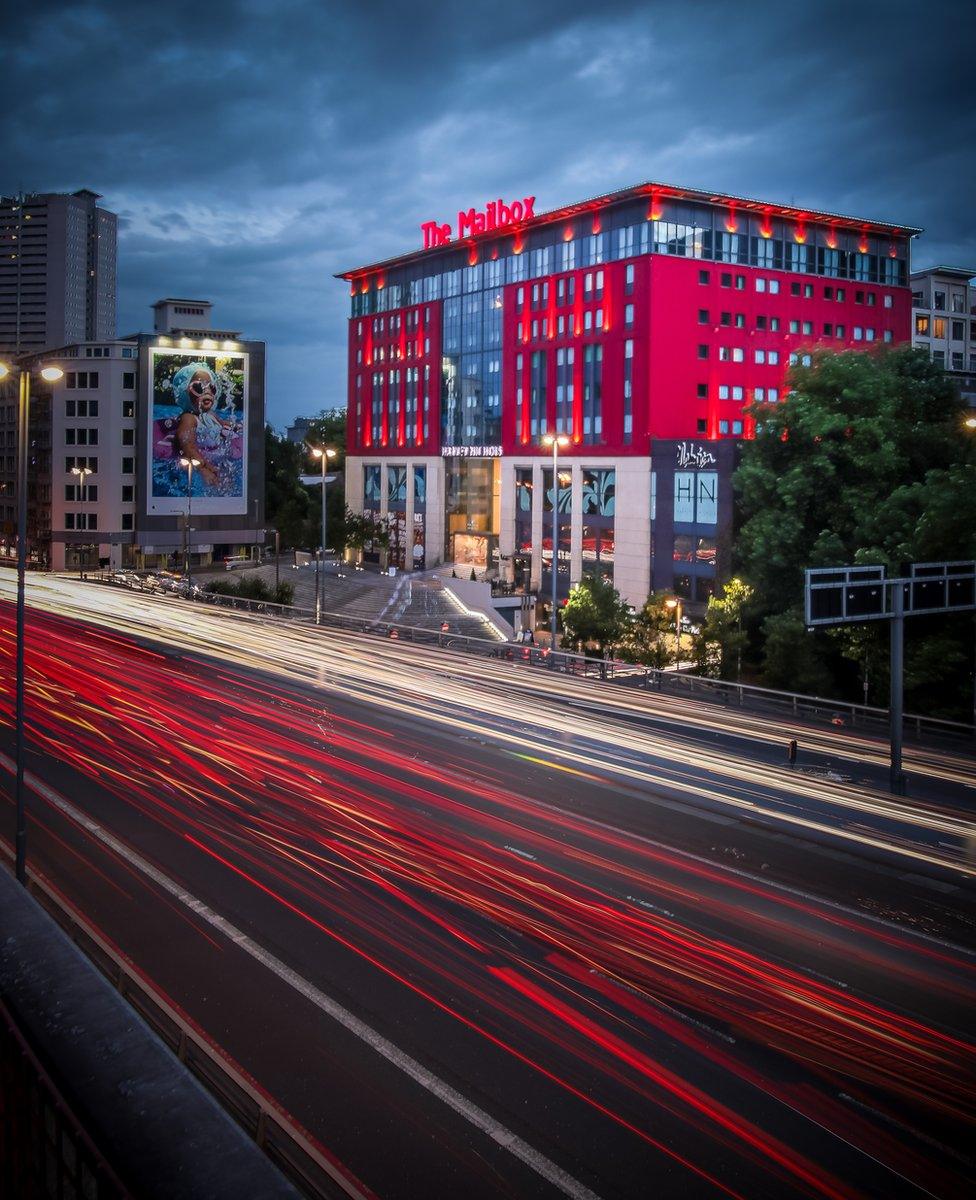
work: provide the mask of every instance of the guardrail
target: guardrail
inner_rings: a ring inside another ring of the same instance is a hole
[[[599,658],[529,645],[509,643],[349,614],[322,612],[321,623],[326,627],[474,654],[523,666],[557,671],[569,675],[636,686],[649,691],[749,710],[787,715],[882,732],[888,731],[888,709],[846,701],[812,696],[644,666],[609,658]],[[314,610],[202,591],[193,600],[256,615],[268,615],[314,625]],[[927,734],[956,740],[975,737],[974,725],[907,712],[904,717],[904,730],[919,738]],[[108,573],[88,573],[87,577],[124,587]]]
[[[30,871],[27,888],[40,905],[225,1110],[307,1200],[367,1200],[368,1194],[343,1172],[316,1141],[287,1116],[249,1077],[174,1006],[160,995],[149,981],[136,974],[123,957],[81,915],[72,909],[43,878]],[[100,1192],[71,1193],[111,1197],[129,1194],[108,1189]]]

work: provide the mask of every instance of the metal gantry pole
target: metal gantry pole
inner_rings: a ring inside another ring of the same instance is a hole
[[[904,582],[896,579],[892,586],[892,613],[890,623],[890,790],[897,795],[905,792],[905,777],[902,771],[903,715],[904,590]]]
[[[15,870],[17,881],[26,886],[26,812],[24,786],[25,756],[25,580],[27,557],[26,537],[27,533],[27,486],[30,380],[29,370],[22,367],[19,380],[18,446],[17,473],[18,503],[16,634],[16,733],[15,754],[16,766],[15,789]]]

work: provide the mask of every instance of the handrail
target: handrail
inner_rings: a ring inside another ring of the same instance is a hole
[[[611,658],[598,658],[572,652],[482,638],[470,634],[452,633],[385,620],[379,617],[357,617],[342,613],[322,612],[322,624],[332,628],[474,653],[509,661],[517,665],[537,666],[602,681],[639,680],[642,688],[727,705],[734,701],[740,708],[754,707],[787,711],[794,716],[827,716],[832,722],[886,729],[890,720],[887,709],[844,700],[814,696],[695,675],[679,670],[665,670]],[[195,601],[214,604],[252,615],[276,615],[292,620],[314,622],[314,610],[204,591]],[[976,728],[972,724],[906,712],[903,724],[921,738],[923,731],[955,738],[975,736]],[[85,576],[123,587],[106,571]]]

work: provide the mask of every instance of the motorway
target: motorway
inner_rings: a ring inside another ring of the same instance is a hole
[[[976,1064],[971,1028],[976,975],[972,806],[976,761],[962,750],[907,748],[908,798],[883,792],[885,746],[879,740],[357,635],[273,625],[266,620],[62,578],[28,578],[29,862],[377,1197],[625,1197],[960,1196],[972,1194]],[[0,571],[0,751],[12,755],[13,576]],[[804,770],[788,771],[783,748],[795,735]],[[1,828],[13,829],[8,773]]]

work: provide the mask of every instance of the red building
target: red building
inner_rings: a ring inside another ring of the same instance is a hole
[[[735,446],[755,433],[749,405],[782,401],[789,367],[818,347],[866,349],[911,338],[910,244],[918,229],[658,184],[644,184],[536,216],[532,197],[457,214],[456,222],[423,224],[424,249],[340,275],[350,283],[348,496],[352,504],[391,523],[391,559],[403,566],[455,561],[546,589],[551,568],[553,481],[548,435],[563,436],[557,494],[559,584],[562,591],[587,571],[610,573],[626,599],[639,604],[651,589],[670,589],[702,604],[728,567]]]

